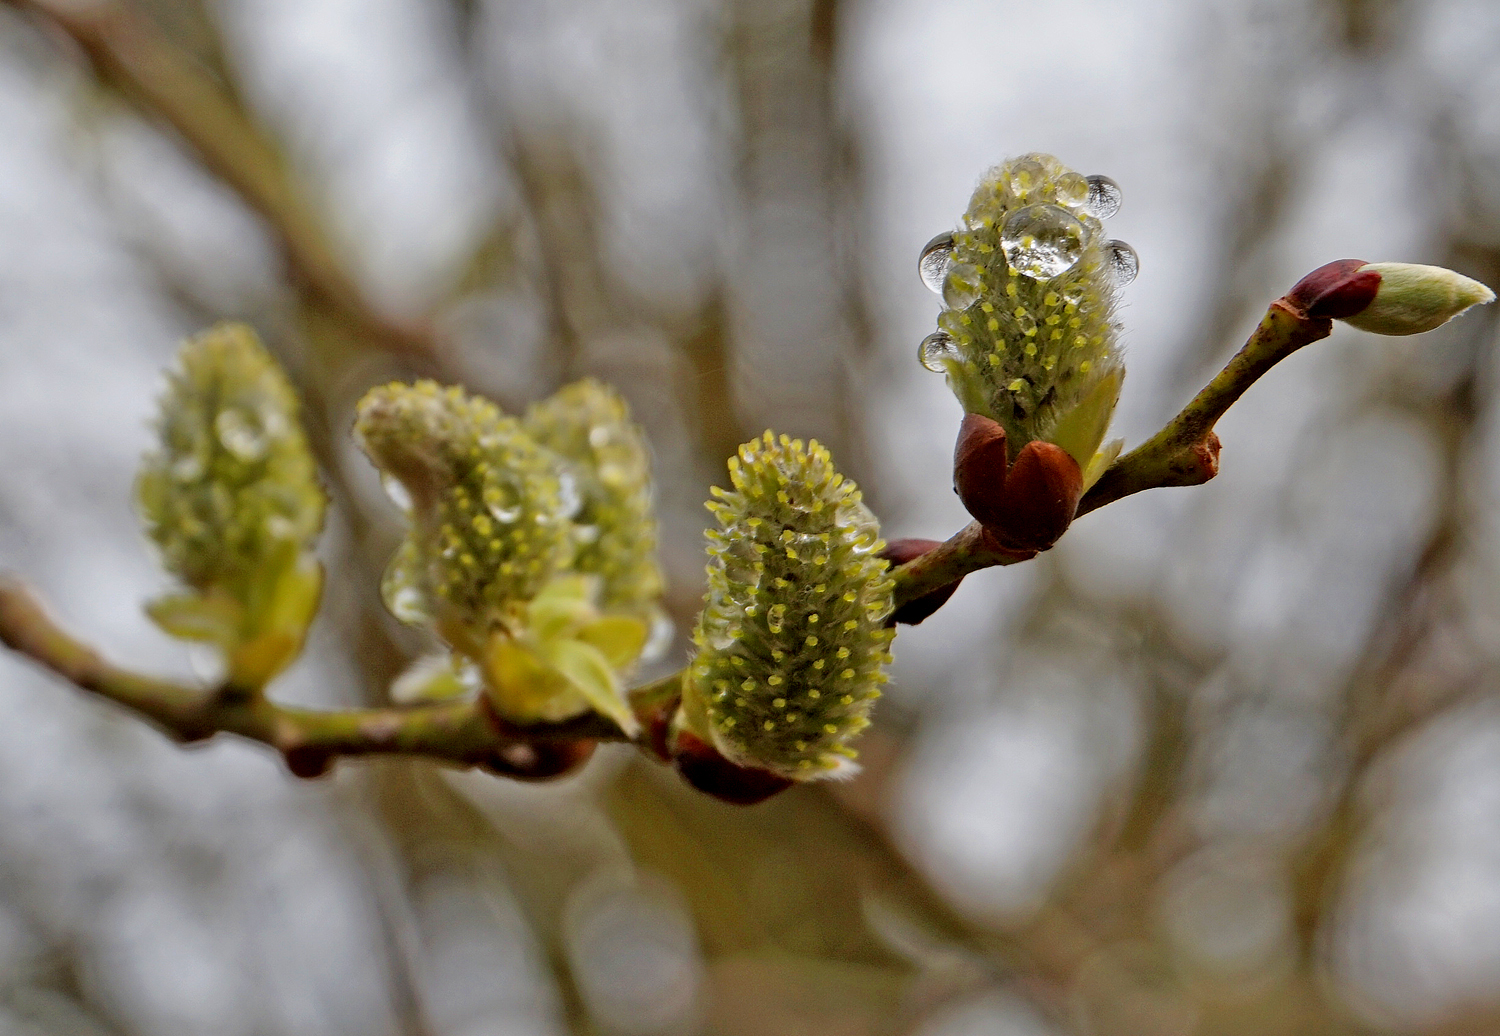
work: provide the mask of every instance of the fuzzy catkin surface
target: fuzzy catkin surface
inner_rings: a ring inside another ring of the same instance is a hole
[[[892,631],[883,625],[892,608],[892,588],[876,523],[855,485],[838,474],[825,447],[770,434],[746,444],[729,463],[733,490],[714,489],[717,499],[709,504],[721,527],[709,532],[708,594],[694,636],[699,652],[690,669],[685,692],[705,719],[713,742],[729,760],[798,779],[826,776],[848,766],[855,754],[848,742],[868,724],[868,713],[884,682]]]
[[[954,232],[952,258],[942,289],[946,307],[937,320],[940,330],[952,340],[940,360],[965,411],[989,416],[1004,427],[1013,453],[1032,439],[1048,440],[1057,422],[1119,365],[1114,314],[1116,291],[1103,223],[1088,211],[1089,186],[1085,178],[1049,155],[1029,154],[1006,162],[987,173],[974,192],[960,228]]]
[[[566,477],[573,479],[580,503],[571,523],[575,552],[572,568],[577,572],[600,577],[600,605],[606,610],[647,615],[653,612],[664,585],[657,560],[657,531],[653,508],[649,450],[640,429],[631,419],[627,404],[613,388],[591,378],[570,384],[528,410],[523,424],[534,439],[559,457]]]
[[[179,369],[170,373],[158,420],[159,448],[146,456],[136,486],[137,504],[147,532],[160,548],[164,566],[189,586],[202,590],[217,586],[238,594],[272,554],[289,543],[306,550],[321,529],[326,499],[317,481],[316,467],[300,425],[298,400],[285,376],[249,326],[224,323],[187,341],[179,354]]]
[[[359,404],[355,432],[362,447],[382,471],[400,481],[411,497],[412,528],[387,572],[382,588],[391,611],[404,621],[422,622],[442,612],[479,631],[491,625],[507,602],[529,600],[569,561],[572,548],[569,523],[563,509],[555,459],[490,401],[427,380],[411,385],[396,383],[371,390]]]

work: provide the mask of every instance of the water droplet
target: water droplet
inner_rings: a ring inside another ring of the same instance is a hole
[[[253,425],[240,410],[231,408],[219,412],[214,423],[215,431],[224,448],[240,460],[253,461],[261,459],[268,450],[268,441],[259,429]]]
[[[1109,177],[1101,175],[1094,175],[1087,178],[1088,194],[1084,206],[1086,211],[1097,218],[1104,219],[1111,217],[1119,211],[1122,203],[1123,193],[1119,185]]]
[[[919,258],[919,273],[925,285],[936,294],[942,294],[954,247],[954,236],[950,231],[934,236],[924,247]]]
[[[726,546],[720,557],[726,579],[738,589],[752,590],[758,587],[763,573],[763,568],[760,564],[760,555],[754,548],[753,544],[745,540],[735,540]]]
[[[1038,159],[1027,156],[1012,162],[1009,168],[1008,185],[1012,194],[1024,200],[1037,191],[1045,184],[1047,177],[1046,168]]]
[[[265,435],[273,441],[285,438],[291,429],[284,414],[272,406],[257,408],[257,416]]]
[[[417,625],[427,622],[431,617],[426,596],[420,587],[421,571],[421,561],[415,545],[407,539],[396,552],[383,575],[380,588],[382,597],[390,613],[403,623]]]
[[[381,478],[382,487],[391,501],[404,513],[410,514],[413,504],[409,491],[399,480],[390,474],[382,473]]]
[[[205,466],[201,458],[194,452],[181,457],[172,464],[170,470],[173,478],[182,482],[190,482],[199,478],[205,470]]]
[[[879,521],[864,503],[856,503],[842,518],[841,525],[858,540],[868,540],[872,542],[879,539]]]
[[[665,613],[658,611],[653,615],[647,640],[642,649],[639,661],[645,665],[659,660],[664,657],[674,641],[676,630],[675,624]]]
[[[1115,239],[1106,243],[1105,250],[1110,273],[1116,286],[1124,286],[1135,279],[1139,270],[1139,258],[1134,248],[1124,241]]]
[[[589,445],[595,449],[600,449],[610,442],[612,435],[611,429],[608,426],[602,425],[591,427],[588,436]]]
[[[1019,209],[1008,218],[1002,231],[1001,242],[1010,265],[1019,273],[1037,280],[1046,280],[1062,274],[1077,263],[1082,254],[1085,237],[1084,225],[1063,207],[1051,204],[1038,204]]]
[[[955,310],[965,310],[979,298],[982,282],[982,274],[978,267],[963,263],[949,263],[948,274],[943,284],[943,293],[944,304],[949,308]]]
[[[1074,209],[1085,205],[1090,195],[1090,186],[1088,181],[1078,173],[1069,171],[1058,176],[1054,181],[1054,186],[1057,202],[1062,205]]]
[[[728,650],[739,639],[736,635],[737,628],[724,623],[717,623],[705,628],[705,638],[710,649],[720,652]]]
[[[570,519],[576,515],[582,506],[582,497],[577,476],[572,471],[564,469],[558,472],[559,492],[559,513],[561,518]]]
[[[425,622],[428,617],[424,595],[414,586],[401,586],[386,597],[387,606],[393,616],[405,624],[413,625]]]
[[[519,502],[509,507],[503,506],[503,499],[497,498],[487,503],[487,510],[496,521],[505,524],[510,524],[516,521],[521,515],[523,510]]]
[[[946,373],[948,369],[944,361],[958,361],[959,353],[951,336],[944,331],[936,331],[923,339],[919,346],[918,357],[921,364],[925,369],[935,373]]]

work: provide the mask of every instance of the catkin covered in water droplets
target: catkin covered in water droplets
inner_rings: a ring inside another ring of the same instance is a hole
[[[413,385],[394,383],[370,390],[357,406],[356,440],[384,474],[399,481],[411,500],[411,530],[388,568],[382,587],[387,604],[397,617],[409,622],[439,621],[452,637],[460,628],[477,642],[500,620],[505,604],[531,599],[571,558],[570,526],[564,516],[555,457],[537,445],[514,419],[504,416],[494,403],[456,388],[421,380]]]
[[[576,554],[572,570],[601,578],[600,604],[606,609],[653,615],[663,586],[656,556],[657,532],[653,514],[649,451],[640,428],[631,420],[628,405],[614,389],[591,378],[572,383],[529,409],[523,425],[533,438],[563,459],[576,491],[577,503],[571,514]]]
[[[836,472],[825,447],[770,434],[744,445],[729,463],[733,490],[716,489],[710,506],[721,528],[709,532],[708,590],[694,636],[699,653],[686,674],[681,724],[710,742],[730,761],[795,779],[813,779],[848,769],[854,754],[848,741],[868,724],[868,714],[883,682],[893,630],[884,627],[892,608],[892,588],[876,522],[855,486]]]
[[[136,484],[137,504],[147,532],[160,548],[165,567],[188,586],[201,591],[215,588],[242,599],[285,543],[307,550],[322,527],[325,499],[316,479],[316,468],[298,419],[299,404],[289,382],[249,326],[223,323],[183,344],[179,370],[169,374],[169,390],[162,400],[159,449],[147,455]]]
[[[964,271],[964,290],[948,292],[949,306],[939,317],[937,328],[953,342],[949,350],[923,350],[943,370],[965,411],[992,418],[1004,427],[1013,457],[1029,440],[1053,440],[1058,426],[1082,401],[1105,412],[1103,422],[1089,421],[1086,435],[1069,429],[1069,452],[1086,467],[1107,422],[1121,374],[1112,316],[1126,256],[1111,251],[1098,214],[1118,208],[1118,187],[1106,178],[1083,178],[1048,154],[1027,154],[989,171],[975,191],[954,242],[949,271]]]

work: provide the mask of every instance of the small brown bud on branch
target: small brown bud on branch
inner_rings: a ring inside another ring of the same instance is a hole
[[[1077,462],[1058,445],[1035,439],[1025,445],[1012,464],[1009,460],[1006,433],[1000,424],[984,416],[970,413],[964,419],[955,449],[954,466],[954,487],[970,514],[1007,550],[1043,550],[1055,543],[1071,524],[1083,490],[1083,476]]]

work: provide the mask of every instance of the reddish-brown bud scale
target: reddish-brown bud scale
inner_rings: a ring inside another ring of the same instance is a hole
[[[495,774],[523,781],[538,782],[557,779],[577,771],[591,758],[597,745],[592,739],[569,741],[542,741],[509,745],[498,750],[481,764],[483,769]]]
[[[1001,540],[1014,547],[1041,550],[1054,544],[1072,523],[1083,488],[1083,476],[1078,464],[1066,451],[1052,443],[1036,440],[1025,445],[1007,474],[1005,492],[1009,511],[1006,523],[999,529]]]
[[[966,413],[954,453],[954,486],[966,508],[1006,550],[1046,550],[1066,531],[1074,516],[1084,487],[1080,467],[1066,451],[1052,443],[1036,440],[1027,443],[1010,464],[1004,428],[988,417]]]
[[[653,706],[649,711],[639,715],[643,730],[643,746],[661,762],[671,762],[671,721],[680,704],[680,698],[674,696],[671,700]]]
[[[1284,299],[1309,318],[1346,319],[1364,311],[1374,300],[1382,279],[1379,271],[1363,268],[1369,265],[1365,260],[1346,259],[1327,263],[1303,277],[1286,295]]]
[[[968,511],[984,526],[997,526],[1005,519],[1004,489],[1009,460],[1005,429],[997,422],[981,415],[966,413],[963,419],[954,452],[954,488]]]
[[[947,602],[961,582],[961,578],[897,607],[887,621],[887,627],[899,623],[914,625],[919,624]],[[941,541],[919,538],[903,538],[890,541],[880,555],[888,560],[894,569],[922,556],[941,545]]]
[[[748,805],[758,803],[790,787],[794,782],[790,779],[769,771],[739,766],[727,759],[710,744],[688,731],[679,729],[672,747],[673,760],[680,774],[694,788],[731,804]]]
[[[293,775],[302,779],[314,779],[324,776],[332,770],[333,758],[328,749],[306,746],[299,746],[285,750],[284,757],[288,768]]]

